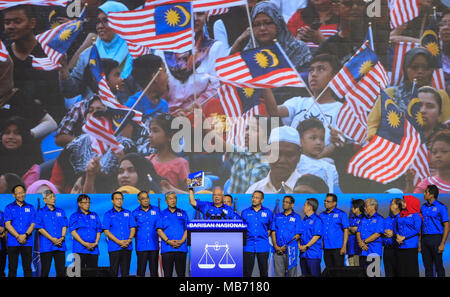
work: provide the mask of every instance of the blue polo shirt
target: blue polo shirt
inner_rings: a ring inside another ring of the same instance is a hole
[[[59,239],[62,235],[62,228],[68,226],[68,221],[65,213],[63,209],[55,207],[52,211],[47,205],[37,211],[35,229],[44,229],[53,237]],[[40,237],[40,253],[58,251],[66,251],[66,245],[64,240],[61,247],[55,246],[51,241],[41,234]]]
[[[263,206],[262,205],[258,212],[254,210],[253,206],[243,210],[241,214],[242,220],[246,222],[248,226],[247,229],[246,246],[244,246],[244,252],[251,252],[264,253],[270,251],[270,246],[268,234],[273,220],[273,214],[271,210]]]
[[[325,211],[320,214],[320,217],[323,223],[323,230],[322,228],[323,236],[323,249],[338,249],[342,248],[343,242],[344,229],[348,229],[349,225],[348,215],[343,211],[339,209],[335,208],[329,212]]]
[[[384,218],[376,212],[371,217],[365,216],[362,218],[359,226],[357,232],[360,233],[361,240],[364,240],[376,233],[379,233],[381,235],[384,233]],[[367,256],[373,253],[377,254],[381,257],[383,252],[382,241],[382,236],[373,241],[367,244],[368,248],[368,251],[361,250],[361,256]]]
[[[69,219],[69,232],[76,231],[83,241],[90,243],[94,243],[97,237],[97,233],[102,233],[102,227],[100,219],[98,215],[94,212],[89,212],[85,215],[80,209],[78,211],[72,214]],[[75,253],[90,254],[99,255],[99,250],[97,245],[93,250],[89,250],[80,243],[74,239],[72,251]]]
[[[300,216],[293,211],[288,215],[283,212],[276,214],[274,217],[270,230],[275,231],[276,235],[277,245],[281,247],[289,243],[296,234],[302,234],[302,220]]]
[[[360,249],[356,239],[356,234],[349,235],[351,234],[349,233],[347,245],[347,254],[350,255],[360,255],[361,253],[361,249]],[[358,227],[363,216],[361,215],[357,216],[353,215],[349,220],[349,227]]]
[[[406,237],[402,244],[398,246],[396,242],[397,247],[401,249],[418,248],[419,239],[418,241],[420,230],[421,232],[422,219],[418,213],[414,213],[404,217],[397,216],[394,223],[394,233]]]
[[[36,215],[34,207],[30,204],[26,202],[21,206],[18,205],[16,201],[14,201],[6,206],[4,214],[4,222],[10,221],[12,226],[17,232],[19,234],[25,234],[31,224],[35,223]],[[7,246],[32,246],[33,242],[32,237],[29,237],[27,241],[24,245],[19,244],[19,243],[15,237],[11,235],[7,237]]]
[[[151,251],[159,249],[158,239],[158,235],[156,230],[156,226],[158,221],[160,217],[160,213],[159,209],[151,205],[147,211],[143,210],[141,206],[137,207],[132,213],[135,219],[136,223],[136,233],[135,237],[136,251]]]
[[[315,236],[322,236],[322,222],[319,216],[314,213],[310,216],[305,215],[303,219],[303,232],[300,241],[301,245],[305,245]],[[322,244],[320,239],[303,253],[300,253],[300,258],[311,259],[322,259]]]
[[[159,218],[156,228],[161,229],[170,240],[181,240],[186,230],[187,224],[189,220],[187,213],[183,210],[178,208],[172,213],[169,208],[167,208],[161,212],[160,220]],[[178,248],[174,248],[165,242],[161,240],[161,253],[172,252],[187,252],[187,240]]]
[[[140,101],[135,108],[135,110],[137,110],[141,112],[146,116],[159,112],[168,113],[169,111],[169,106],[167,101],[161,98],[159,104],[155,104],[149,100],[149,99],[145,94],[142,99]],[[129,97],[128,101],[124,105],[131,108],[143,92],[139,91],[139,92]]]
[[[1,210],[0,212],[0,227],[4,227],[3,228],[5,227],[4,222],[4,214]]]
[[[204,201],[197,201],[197,205],[196,209],[197,209],[202,213],[204,218],[207,219],[212,219],[209,217],[214,216],[222,216],[223,219],[233,219],[234,217],[234,210],[230,207],[229,206],[224,204],[223,203],[221,207],[216,207],[212,202]]]
[[[384,232],[385,230],[389,230],[393,231],[394,229],[394,222],[396,218],[396,216],[392,215],[390,215],[384,219]],[[383,241],[382,239],[383,245],[383,246],[388,247],[395,247],[395,240],[393,237],[389,238],[383,236]]]
[[[422,233],[427,235],[438,234],[443,234],[443,223],[449,221],[447,207],[439,201],[435,200],[430,204],[427,202],[423,204],[421,208],[421,212],[423,217],[423,222]]]
[[[119,240],[125,240],[129,239],[130,233],[130,229],[137,227],[135,219],[132,213],[128,210],[122,208],[119,212],[114,207],[104,214],[102,225],[102,230],[108,230]],[[122,249],[118,244],[113,241],[108,239],[108,251],[110,252],[122,250]],[[134,249],[133,248],[132,243],[125,249],[130,250]]]

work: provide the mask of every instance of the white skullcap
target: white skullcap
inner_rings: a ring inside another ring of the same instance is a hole
[[[272,130],[270,136],[269,140],[269,144],[271,144],[275,142],[287,142],[295,144],[299,146],[300,147],[301,146],[300,141],[300,137],[298,132],[295,128],[288,126],[281,126],[283,127],[278,127]]]

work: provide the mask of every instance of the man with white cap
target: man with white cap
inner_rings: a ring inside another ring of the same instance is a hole
[[[301,147],[299,134],[296,129],[288,126],[283,126],[272,130],[269,140],[269,144],[271,145],[271,150],[278,149],[278,158],[274,161],[270,163],[270,171],[266,177],[250,186],[246,193],[252,193],[257,190],[267,193],[279,193],[284,188],[284,193],[293,193],[296,182],[302,175],[296,170],[296,165],[298,164],[301,154]]]

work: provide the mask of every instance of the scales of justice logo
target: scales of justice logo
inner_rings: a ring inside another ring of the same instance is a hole
[[[230,248],[228,244],[220,244],[217,241],[213,244],[205,244],[204,252],[197,265],[201,269],[214,269],[216,266],[216,264],[210,252],[210,248],[211,249],[216,252],[224,251],[222,256],[218,264],[218,267],[222,269],[232,269],[236,267],[236,264],[230,252]]]

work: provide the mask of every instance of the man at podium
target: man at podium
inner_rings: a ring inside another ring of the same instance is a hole
[[[223,204],[224,194],[222,188],[216,186],[213,191],[213,202],[203,201],[197,201],[194,196],[194,192],[193,188],[189,188],[189,202],[194,208],[202,213],[204,218],[208,220],[212,220],[225,219],[230,220],[234,218],[234,212],[232,208],[227,205]]]

